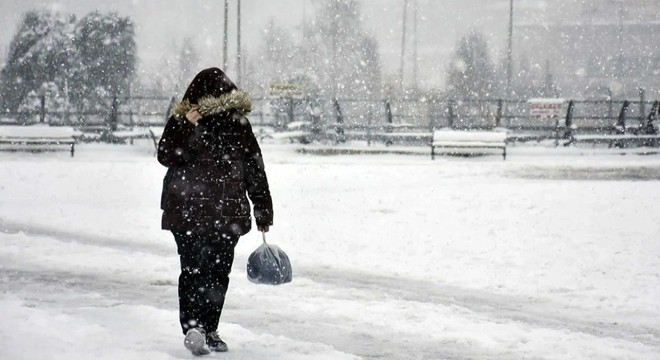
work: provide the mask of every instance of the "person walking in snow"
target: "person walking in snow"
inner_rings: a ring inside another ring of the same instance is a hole
[[[161,200],[162,228],[173,233],[180,259],[181,271],[178,285],[181,328],[185,336],[184,345],[195,355],[205,355],[210,351],[224,352],[228,350],[226,343],[218,336],[217,330],[228,287],[235,247],[240,237],[250,231],[252,222],[247,194],[253,203],[255,220],[259,231],[268,232],[273,223],[273,206],[261,152],[246,115],[253,109],[249,95],[240,89],[218,68],[209,68],[200,72],[190,84],[181,102],[174,107],[173,114],[168,120],[158,147],[157,160],[168,169],[164,180]]]

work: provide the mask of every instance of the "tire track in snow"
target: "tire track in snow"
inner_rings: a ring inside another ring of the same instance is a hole
[[[348,289],[368,289],[381,298],[385,297],[402,299],[413,302],[437,304],[447,306],[458,306],[497,321],[511,321],[528,324],[537,327],[582,333],[602,338],[606,337],[639,343],[660,349],[660,326],[650,327],[628,323],[623,323],[621,318],[613,319],[605,313],[590,313],[588,309],[564,306],[538,298],[503,295],[485,291],[469,289],[426,281],[393,277],[334,269],[306,268],[297,268],[297,275],[337,287]],[[613,320],[607,321],[601,320],[608,318]]]
[[[0,233],[12,234],[23,233],[29,236],[36,237],[41,236],[51,238],[63,242],[74,242],[82,244],[99,246],[132,252],[136,251],[149,253],[157,255],[171,255],[174,247],[156,243],[149,244],[133,239],[120,239],[109,236],[82,234],[53,227],[41,225],[20,223],[0,218]]]

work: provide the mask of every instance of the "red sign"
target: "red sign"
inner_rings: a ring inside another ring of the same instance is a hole
[[[541,118],[553,118],[561,116],[563,113],[563,106],[566,100],[560,99],[531,99],[527,102],[530,104],[530,113],[532,117]]]

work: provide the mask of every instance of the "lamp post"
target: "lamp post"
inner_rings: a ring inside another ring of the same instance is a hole
[[[624,40],[623,42],[624,36],[624,1],[618,1],[618,46],[619,47],[617,57],[618,57],[617,66],[617,77],[622,77],[624,68]]]
[[[241,0],[237,0],[237,60],[236,58],[237,64],[237,81],[240,87],[242,75],[242,64],[241,41]]]
[[[418,85],[418,7],[417,0],[413,1],[414,31],[413,29],[414,37],[413,60],[413,88],[416,92]]]
[[[510,98],[512,94],[512,85],[513,67],[512,60],[513,62],[512,55],[512,47],[513,25],[513,0],[510,0],[509,26],[508,33],[508,39],[507,62],[507,83],[506,92],[507,98]]]
[[[224,23],[223,46],[223,71],[227,72],[228,64],[228,18],[229,4],[229,0],[225,0],[224,3]]]
[[[402,39],[401,50],[400,69],[399,80],[399,84],[400,90],[403,94],[404,73],[405,57],[405,46],[406,34],[407,18],[408,0],[404,0],[403,19]]]

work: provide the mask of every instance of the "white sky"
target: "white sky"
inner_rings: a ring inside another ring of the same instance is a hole
[[[148,73],[155,72],[175,43],[180,44],[185,35],[193,37],[202,53],[202,66],[219,66],[222,58],[221,48],[223,0],[123,0],[94,1],[82,0],[0,0],[0,22],[5,30],[0,33],[0,46],[5,52],[24,11],[37,7],[49,7],[81,16],[95,9],[104,11],[113,10],[132,17],[137,25],[137,38],[140,60],[140,70]],[[460,37],[473,29],[484,33],[488,38],[495,59],[501,59],[506,42],[509,0],[418,0],[420,21],[418,26],[419,38],[419,78],[422,86],[443,86],[445,68],[450,59],[453,47]],[[243,45],[248,53],[259,44],[261,32],[271,18],[297,34],[301,33],[299,25],[305,12],[311,17],[313,9],[310,0],[243,0]],[[400,58],[403,0],[362,0],[362,7],[366,27],[379,41],[385,74],[398,75]],[[530,16],[558,0],[516,0],[518,8],[517,21],[529,21]],[[412,64],[409,60],[406,73],[410,80],[412,72]],[[234,55],[235,41],[230,40],[230,58]],[[231,15],[235,14],[235,0],[231,0]],[[412,61],[412,47],[407,47],[407,53]],[[230,31],[234,31],[235,25],[230,23]],[[409,19],[413,18],[410,8]],[[412,38],[407,43],[412,46]]]

